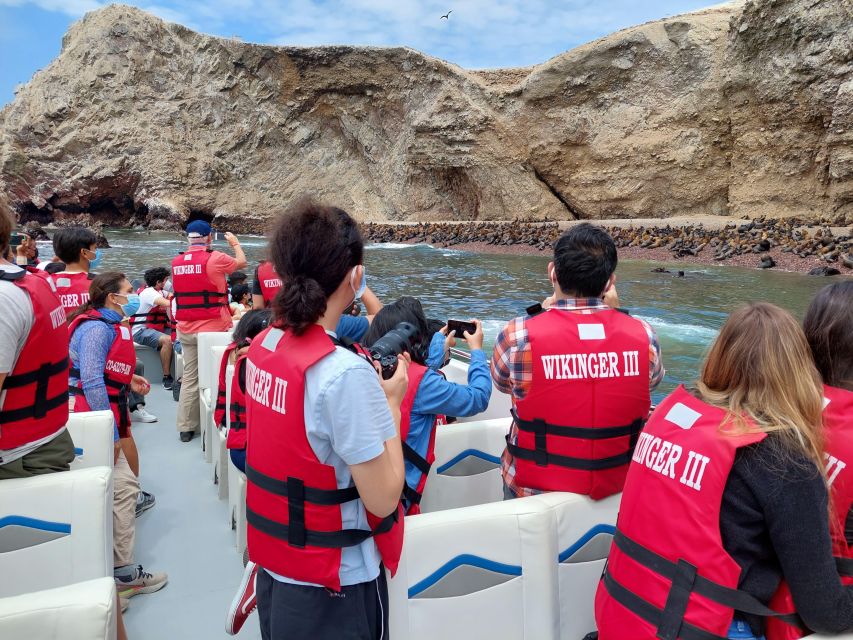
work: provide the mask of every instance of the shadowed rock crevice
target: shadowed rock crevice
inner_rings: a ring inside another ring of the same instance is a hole
[[[531,168],[537,180],[543,184],[563,205],[571,218],[575,220],[579,220],[585,218],[567,198],[563,194],[544,178],[542,174],[534,167]]]

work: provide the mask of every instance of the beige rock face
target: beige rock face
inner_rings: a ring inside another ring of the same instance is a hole
[[[199,34],[119,4],[89,14],[68,30],[60,56],[32,79],[0,114],[0,184],[23,216],[44,220],[85,211],[105,220],[175,226],[193,213],[212,214],[236,230],[262,230],[267,220],[294,198],[307,193],[344,207],[364,220],[661,217],[692,215],[853,215],[853,0],[767,0],[730,4],[621,31],[531,68],[472,72],[405,48],[300,48],[260,46]]]

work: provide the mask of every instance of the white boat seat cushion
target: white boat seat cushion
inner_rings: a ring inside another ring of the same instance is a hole
[[[70,413],[67,425],[67,429],[74,443],[75,453],[75,458],[71,465],[71,470],[101,466],[113,467],[114,461],[114,416],[110,410],[88,412]]]

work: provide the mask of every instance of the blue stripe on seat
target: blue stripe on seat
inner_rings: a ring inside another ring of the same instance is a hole
[[[478,458],[499,465],[500,463],[500,458],[484,452],[474,449],[466,449],[444,464],[437,468],[436,472],[440,474],[451,468],[462,460],[470,456]]]
[[[452,559],[428,576],[408,589],[408,597],[413,598],[438,582],[455,569],[461,566],[467,565],[506,575],[521,576],[523,571],[520,566],[501,563],[470,554],[462,554]]]
[[[592,539],[596,536],[603,533],[614,535],[617,529],[612,525],[600,524],[593,527],[583,535],[574,543],[558,555],[558,562],[562,562],[569,558],[573,555]]]
[[[65,523],[54,522],[23,516],[11,515],[0,518],[0,528],[8,526],[19,526],[46,531],[67,534],[71,534],[71,524]]]
[[[84,454],[84,450],[81,448],[76,448],[75,446],[74,451],[75,456],[81,456]]]

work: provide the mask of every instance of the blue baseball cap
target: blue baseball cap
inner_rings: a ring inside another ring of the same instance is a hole
[[[196,220],[189,223],[186,228],[188,237],[193,238],[205,237],[210,235],[212,230],[210,224],[203,220]]]

